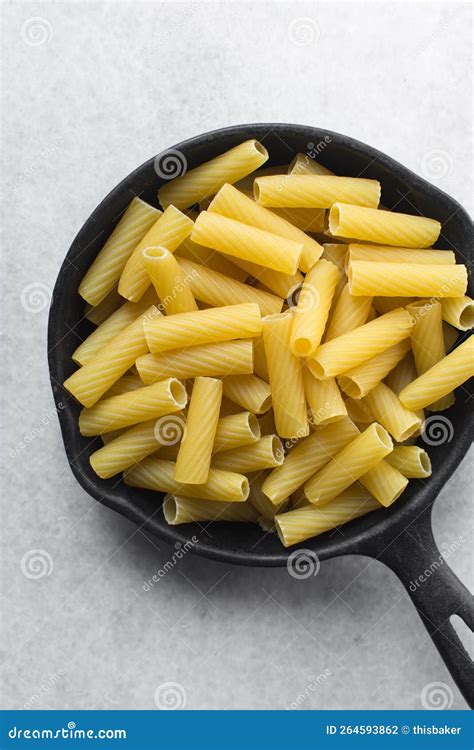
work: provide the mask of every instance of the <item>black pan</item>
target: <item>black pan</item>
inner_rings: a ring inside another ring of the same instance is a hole
[[[75,368],[71,356],[79,341],[89,334],[92,326],[84,318],[84,303],[77,292],[80,281],[133,196],[137,195],[157,206],[157,189],[165,181],[157,172],[166,168],[166,158],[156,170],[154,159],[150,159],[119,184],[102,202],[86,222],[75,239],[60,270],[54,290],[49,317],[48,352],[51,382],[68,460],[79,483],[91,496],[138,524],[145,530],[172,544],[183,543],[193,534],[201,540],[191,548],[196,554],[224,562],[252,566],[286,566],[289,555],[297,546],[286,551],[272,534],[264,535],[257,526],[222,523],[212,525],[212,536],[201,534],[197,524],[170,527],[164,520],[160,494],[128,487],[116,479],[104,481],[96,477],[89,464],[89,456],[97,447],[97,439],[81,437],[78,428],[79,405],[61,386]],[[455,405],[442,415],[452,423],[452,439],[428,447],[433,466],[433,474],[429,481],[411,481],[402,498],[389,510],[382,509],[344,526],[343,533],[326,533],[299,546],[314,552],[321,560],[345,554],[360,554],[378,559],[390,567],[403,582],[421,618],[460,690],[470,705],[474,704],[473,664],[450,622],[451,615],[459,615],[470,629],[474,630],[474,608],[472,596],[443,560],[434,540],[431,524],[431,510],[438,493],[461,461],[471,442],[467,390],[463,388],[458,391]],[[238,125],[201,135],[172,147],[186,158],[188,170],[253,136],[265,144],[270,154],[270,164],[287,164],[297,152],[316,152],[319,160],[337,174],[375,178],[382,182],[382,204],[401,212],[424,215],[441,220],[443,228],[438,247],[454,249],[460,262],[466,262],[472,248],[472,224],[467,214],[457,202],[390,158],[371,147],[340,134],[305,126],[281,124]]]

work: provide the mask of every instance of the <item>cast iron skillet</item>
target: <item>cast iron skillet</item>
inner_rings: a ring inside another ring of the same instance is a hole
[[[285,566],[289,556],[298,546],[286,551],[273,535],[264,535],[257,526],[222,523],[210,525],[203,534],[196,523],[171,528],[162,515],[160,494],[128,487],[115,478],[105,481],[95,476],[89,464],[89,456],[97,447],[97,439],[81,437],[78,428],[79,405],[60,385],[75,369],[70,354],[91,330],[91,325],[83,318],[84,304],[77,291],[81,279],[134,194],[157,206],[157,189],[165,180],[158,176],[155,164],[166,164],[158,157],[146,162],[118,185],[99,205],[77,235],[60,270],[54,290],[49,316],[48,353],[51,382],[68,459],[72,470],[81,485],[90,495],[169,543],[184,543],[192,534],[200,540],[192,549],[197,554],[220,561],[252,566]],[[431,523],[431,510],[438,493],[461,461],[470,444],[468,394],[464,387],[458,390],[455,406],[442,414],[452,423],[452,439],[428,447],[433,466],[433,474],[429,481],[411,481],[402,498],[390,510],[383,509],[345,525],[341,532],[326,533],[299,546],[317,554],[320,560],[346,554],[359,554],[381,560],[397,574],[405,586],[422,620],[463,695],[472,707],[474,703],[473,664],[448,619],[456,613],[474,630],[474,609],[472,596],[443,560],[433,538]],[[381,180],[383,205],[401,212],[424,215],[439,219],[444,226],[438,246],[455,250],[460,262],[465,262],[472,245],[472,226],[469,217],[457,202],[376,149],[337,133],[310,127],[286,124],[256,124],[236,126],[206,133],[172,147],[186,158],[188,170],[253,136],[265,144],[270,154],[269,164],[287,164],[297,152],[317,151],[319,160],[337,174],[375,178]]]

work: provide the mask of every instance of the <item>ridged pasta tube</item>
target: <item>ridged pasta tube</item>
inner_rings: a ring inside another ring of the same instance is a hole
[[[411,343],[409,338],[407,338],[397,344],[386,349],[371,359],[347,371],[337,379],[342,390],[349,396],[356,399],[361,399],[388,375],[411,349]]]
[[[345,284],[341,291],[330,317],[324,340],[329,341],[350,331],[364,324],[367,320],[372,304],[373,296],[363,296],[355,297],[350,292],[348,284]]]
[[[198,308],[192,292],[186,273],[173,255],[165,247],[147,247],[142,253],[144,267],[149,276],[165,310],[167,315],[196,311]]]
[[[135,487],[179,495],[186,493],[195,498],[224,502],[243,502],[248,498],[249,490],[249,483],[246,476],[229,471],[223,471],[211,468],[206,484],[192,485],[179,483],[174,478],[175,463],[153,457],[149,457],[136,466],[126,472],[124,478],[125,484]]]
[[[380,504],[366,491],[354,484],[355,490],[351,487],[344,491],[330,503],[320,508],[309,505],[285,513],[279,514],[275,517],[275,525],[280,540],[285,547],[289,547],[342,525],[348,522],[373,511],[380,509]]]
[[[223,274],[240,282],[244,282],[249,274],[246,270],[240,268],[234,263],[223,255],[214,251],[212,248],[205,247],[194,242],[190,238],[186,238],[175,251],[176,257],[186,259],[199,264]]]
[[[262,491],[262,485],[265,480],[266,472],[261,470],[257,472],[249,474],[250,488],[249,497],[249,501],[262,517],[268,521],[272,520],[277,513],[282,511],[287,505],[288,501],[287,497],[277,505],[274,505]]]
[[[321,233],[324,231],[325,217],[326,212],[325,209],[301,208],[294,208],[286,207],[276,208],[274,207],[269,209],[272,213],[290,223],[304,232],[315,233]]]
[[[303,282],[299,296],[298,303],[293,309],[293,321],[290,342],[290,346],[294,355],[309,357],[314,354],[321,341],[324,332],[339,276],[338,269],[329,261],[323,259],[318,261],[307,274]]]
[[[452,392],[456,388],[468,380],[474,373],[474,338],[472,336],[461,345],[403,389],[400,394],[400,401],[409,409],[415,410],[423,408]]]
[[[226,152],[203,164],[168,182],[159,189],[158,196],[161,206],[166,207],[172,204],[179,208],[186,208],[217,192],[226,183],[235,183],[260,167],[268,160],[268,152],[262,144],[252,139],[242,143]]]
[[[334,377],[347,371],[374,357],[382,351],[398,343],[409,336],[413,325],[412,317],[405,309],[398,309],[386,314],[347,333],[321,345],[313,358],[307,360],[307,364],[314,376],[318,378]]]
[[[84,313],[84,317],[92,323],[97,326],[103,322],[123,304],[124,300],[119,294],[117,289],[114,287],[98,305],[94,306],[87,304],[86,305]]]
[[[112,396],[119,395],[130,392],[137,389],[142,387],[143,383],[138,375],[124,375],[111,386],[108,390],[105,395],[107,398]]]
[[[340,202],[333,205],[329,214],[329,229],[332,235],[340,237],[354,238],[384,245],[401,247],[426,248],[434,244],[438,238],[442,226],[437,220],[360,206]]]
[[[270,233],[275,234],[303,245],[300,262],[300,267],[305,273],[313,266],[320,257],[323,251],[322,246],[315,240],[311,238],[291,223],[258,204],[230,184],[225,184],[214,198],[209,207],[209,212],[218,214],[244,223]]]
[[[419,431],[422,425],[422,420],[417,414],[404,406],[397,395],[385,383],[380,383],[363,398],[365,402],[377,421],[388,431],[397,442],[402,442],[410,437]]]
[[[271,397],[277,431],[280,436],[286,438],[304,437],[309,433],[309,428],[304,390],[301,360],[291,352],[290,343],[292,324],[292,313],[283,313],[278,315],[267,316],[263,320],[263,337],[268,370],[270,379]]]
[[[379,503],[385,507],[390,507],[400,496],[405,490],[408,483],[408,479],[389,463],[386,458],[377,464],[358,480],[375,498]]]
[[[184,347],[226,341],[233,339],[257,336],[261,333],[262,325],[259,307],[254,303],[243,304],[226,306],[165,317],[144,324],[145,336],[151,352],[161,352]]]
[[[286,457],[283,465],[274,469],[265,480],[262,486],[263,491],[275,506],[277,505],[293,493],[357,436],[359,432],[353,423],[348,419],[342,419],[325,427],[319,427],[310,435],[293,447]]]
[[[212,468],[223,469],[235,472],[242,473],[252,472],[281,465],[284,460],[284,453],[282,443],[277,435],[267,435],[254,443],[213,455],[211,464]]]
[[[347,264],[357,261],[366,261],[371,262],[425,264],[433,265],[435,264],[448,265],[456,263],[456,258],[454,252],[447,250],[443,250],[404,248],[385,246],[379,246],[355,244],[350,244],[347,256]]]
[[[440,302],[435,300],[422,300],[408,306],[407,310],[413,317],[415,324],[411,333],[411,342],[417,375],[421,375],[446,356],[446,351],[443,332],[442,319],[442,308]],[[454,397],[451,392],[428,407],[432,411],[441,411],[450,407],[454,402]]]
[[[180,524],[205,521],[222,522],[226,521],[248,523],[257,523],[258,513],[249,501],[239,503],[229,503],[209,501],[197,498],[184,497],[179,495],[167,494],[163,503],[163,513],[167,523],[174,526]]]
[[[180,381],[174,378],[170,378],[167,380],[134,390],[134,391],[102,400],[94,406],[82,410],[79,419],[79,427],[82,435],[91,436],[112,431],[180,410],[186,405],[187,399],[186,389]]]
[[[193,241],[216,250],[230,256],[255,263],[286,274],[295,274],[298,268],[303,248],[303,244],[257,228],[236,220],[207,211],[200,213],[195,223],[191,237]]]
[[[265,287],[270,290],[279,297],[285,298],[294,292],[301,284],[303,280],[303,275],[298,271],[292,275],[286,274],[237,258],[233,258],[233,262],[241,268],[246,270],[248,274],[258,281]]]
[[[258,305],[262,315],[272,314],[280,312],[283,305],[283,300],[277,296],[243,283],[186,259],[179,259],[179,264],[186,278],[186,282],[192,293],[197,299],[216,307],[247,302],[252,302]]]
[[[182,438],[176,462],[174,477],[177,482],[192,484],[204,484],[207,480],[209,473],[211,458],[219,417],[222,395],[222,381],[206,377],[197,377],[194,381],[192,393],[188,409],[186,423],[186,429]]]
[[[120,277],[118,289],[120,294],[131,301],[139,301],[151,283],[143,262],[143,251],[150,247],[159,246],[173,252],[191,233],[193,226],[193,221],[174,206],[169,206],[134,249],[124,268]]]
[[[408,297],[413,296],[459,297],[463,295],[467,288],[467,269],[465,265],[442,265],[406,263],[391,263],[360,261],[351,261],[348,268],[349,290],[354,296],[367,295],[374,295],[391,297],[396,296]]]
[[[431,461],[428,454],[425,450],[417,446],[396,446],[386,460],[389,464],[403,474],[406,478],[426,478],[432,475]]]
[[[345,489],[365,474],[387,455],[392,451],[393,444],[386,430],[379,424],[373,423],[366,430],[356,437],[304,485],[304,491],[308,500],[314,504],[324,504],[336,497]]]
[[[134,365],[136,359],[148,351],[148,346],[144,332],[144,322],[155,317],[161,315],[158,309],[152,306],[106,344],[93,359],[70,376],[64,383],[64,387],[81,403],[87,407],[92,407],[111,386]]]
[[[270,385],[253,374],[247,375],[227,375],[223,380],[224,395],[247,410],[255,414],[261,414],[269,410],[272,402]]]
[[[161,215],[161,211],[149,205],[140,199],[135,197],[126,210],[110,236],[83,278],[78,290],[80,295],[93,306],[97,306],[116,285],[124,267],[134,249]]]
[[[128,326],[149,308],[151,304],[159,302],[153,289],[151,294],[146,294],[139,303],[126,302],[95,329],[77,348],[72,355],[72,359],[80,365],[84,365],[94,359],[103,347]]]
[[[288,173],[296,175],[320,175],[333,176],[334,173],[311,157],[308,154],[298,153],[289,166]]]
[[[253,367],[252,363],[253,355],[252,340],[237,340],[178,349],[156,354],[146,354],[136,359],[136,367],[144,384],[149,385],[157,381],[173,376],[184,379],[202,376],[214,377],[230,375],[242,375],[252,373]]]
[[[298,175],[292,174],[262,177],[255,180],[254,185],[254,193],[256,201],[263,206],[272,207],[286,207],[329,208],[337,202],[374,207],[378,206],[380,199],[380,182],[363,178],[310,175]]]
[[[335,379],[317,380],[306,367],[303,370],[303,379],[305,396],[311,415],[311,422],[316,425],[324,425],[339,420],[343,417],[347,416],[347,410]]]
[[[229,450],[253,443],[259,440],[261,436],[260,424],[254,413],[247,411],[231,415],[221,417],[218,422],[213,447],[213,453],[216,453]]]
[[[465,295],[461,297],[445,298],[441,300],[443,320],[460,330],[466,331],[474,326],[474,300]]]

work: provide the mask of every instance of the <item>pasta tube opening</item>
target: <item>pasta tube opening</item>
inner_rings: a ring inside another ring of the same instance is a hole
[[[373,428],[378,439],[381,445],[389,451],[393,450],[393,444],[389,434],[383,426],[377,423],[374,423]]]
[[[167,495],[164,500],[162,508],[165,519],[169,525],[175,525],[178,514],[178,507],[177,502],[174,496]]]
[[[337,235],[340,227],[340,210],[338,205],[334,204],[331,209],[329,213],[329,230],[332,235]]]
[[[179,380],[175,378],[170,378],[168,384],[168,392],[170,396],[174,399],[175,405],[181,408],[185,408],[188,399],[185,385]]]
[[[255,414],[249,412],[247,419],[247,424],[250,431],[255,440],[260,439],[261,435],[261,430],[260,425],[257,418]]]

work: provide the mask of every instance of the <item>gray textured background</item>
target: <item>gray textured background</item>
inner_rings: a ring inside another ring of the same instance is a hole
[[[454,709],[466,706],[395,576],[381,564],[352,556],[324,563],[318,577],[296,582],[284,570],[240,569],[188,556],[149,592],[142,586],[174,553],[166,544],[148,539],[125,519],[94,502],[76,483],[66,463],[48,382],[45,335],[49,294],[64,255],[79,228],[105,194],[132,169],[158,151],[199,132],[241,122],[264,121],[296,122],[334,129],[374,145],[426,177],[472,210],[472,181],[469,62],[470,8],[464,3],[167,3],[23,2],[3,5],[4,133],[5,178],[2,211],[4,289],[4,401],[8,415],[3,421],[5,491],[2,510],[2,706],[10,708],[155,708],[155,690],[164,683],[176,681],[190,708],[286,708],[321,674],[320,685],[303,701],[302,708],[421,708],[421,690],[431,682],[445,682]],[[472,513],[468,506],[472,477],[466,460],[437,499],[433,525],[439,545],[465,540],[449,561],[460,578],[469,586]],[[49,574],[36,579],[26,576],[34,549],[38,549]]]

